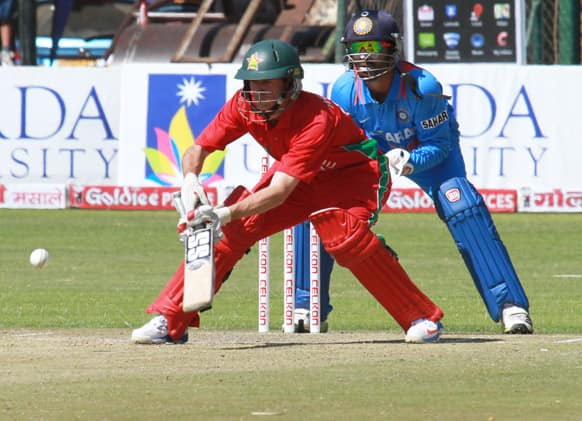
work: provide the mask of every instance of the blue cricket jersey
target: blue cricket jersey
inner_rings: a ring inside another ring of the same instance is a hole
[[[459,130],[452,106],[442,94],[442,86],[433,75],[424,69],[404,61],[400,61],[394,73],[394,77],[388,95],[382,103],[378,103],[371,95],[364,81],[355,78],[354,72],[350,70],[337,79],[332,90],[331,99],[342,107],[369,136],[377,141],[380,148],[385,152],[393,148],[403,148],[411,152],[409,161],[414,167],[414,172],[407,176],[433,198],[441,183],[453,177],[466,177],[466,171],[459,143]]]

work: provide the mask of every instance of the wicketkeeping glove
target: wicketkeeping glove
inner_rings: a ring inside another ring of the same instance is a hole
[[[404,176],[408,175],[412,173],[414,169],[413,165],[408,162],[410,154],[406,149],[397,148],[389,151],[385,154],[388,159],[390,168],[392,173],[396,176]]]

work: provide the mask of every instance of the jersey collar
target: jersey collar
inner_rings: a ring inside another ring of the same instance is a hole
[[[357,101],[361,104],[375,104],[379,103],[372,97],[370,90],[364,81],[356,78],[354,73],[354,78],[356,93],[356,97]],[[390,86],[388,94],[383,102],[389,101],[393,101],[397,100],[402,96],[400,87],[401,85],[401,76],[400,72],[394,70],[394,76]]]

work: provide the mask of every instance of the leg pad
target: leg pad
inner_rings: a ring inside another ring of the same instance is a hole
[[[364,286],[394,318],[404,330],[408,329],[415,320],[426,318],[435,322],[439,321],[443,316],[442,310],[417,288],[400,265],[396,256],[382,241],[370,231],[367,224],[344,210],[336,208],[332,208],[313,213],[310,218],[317,230],[326,249],[336,260],[338,264],[347,267]]]
[[[504,303],[512,303],[528,311],[529,307],[528,299],[516,273],[508,253],[499,235],[489,212],[482,197],[466,178],[452,178],[441,185],[435,203],[439,217],[445,222],[470,273],[475,285],[487,307],[489,314],[494,321],[499,321]]]

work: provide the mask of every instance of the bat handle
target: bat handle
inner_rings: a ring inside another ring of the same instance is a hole
[[[173,193],[173,197],[172,198],[174,206],[179,214],[181,219],[185,222],[187,221],[187,213],[185,209],[184,205],[181,199],[181,191],[177,191]],[[205,228],[207,224],[206,223],[202,223],[193,227],[194,230]],[[213,221],[212,223],[214,224],[217,222]]]
[[[174,206],[182,219],[186,220],[187,216],[185,208],[183,203],[181,199],[181,191],[177,191],[173,193],[173,198],[172,198]]]

